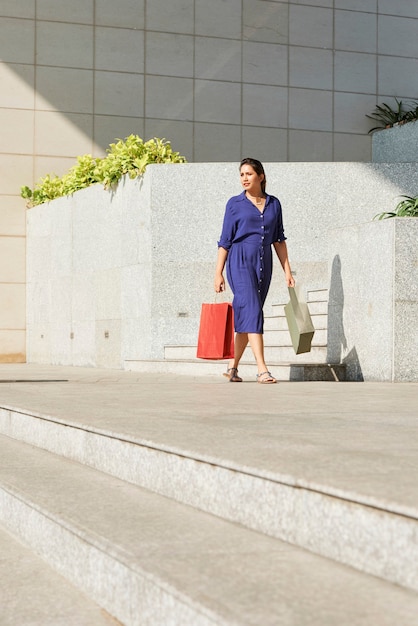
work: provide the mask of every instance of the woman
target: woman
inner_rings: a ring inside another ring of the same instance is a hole
[[[262,163],[256,159],[244,158],[240,165],[240,179],[244,191],[238,196],[233,197],[227,202],[221,235],[218,245],[218,256],[214,286],[217,293],[225,290],[224,267],[227,262],[227,278],[234,295],[233,303],[235,330],[235,356],[224,375],[232,382],[243,382],[238,375],[238,364],[249,341],[258,366],[257,382],[264,384],[270,384],[278,382],[267,369],[264,357],[263,326],[263,307],[270,284],[272,272],[272,244],[278,257],[285,274],[287,285],[293,287],[295,282],[290,268],[283,227],[281,204],[276,197],[266,194],[266,177]]]

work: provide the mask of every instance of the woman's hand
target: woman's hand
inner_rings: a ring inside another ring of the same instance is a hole
[[[215,271],[215,279],[214,284],[215,292],[218,293],[225,291],[225,281],[223,275],[223,273],[226,261],[228,255],[228,251],[222,247],[218,247],[218,252],[217,263]]]
[[[286,274],[286,283],[288,287],[294,287],[295,285],[295,280],[292,274],[290,273],[288,274]]]
[[[214,286],[216,294],[217,293],[221,293],[219,292],[225,291],[225,282],[224,278],[222,274],[217,274],[215,277]]]

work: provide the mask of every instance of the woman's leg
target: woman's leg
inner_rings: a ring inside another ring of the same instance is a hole
[[[229,368],[238,368],[238,366],[248,342],[248,333],[235,333],[234,354],[234,359],[231,359],[229,363]]]
[[[238,376],[238,367],[240,360],[247,345],[248,341],[248,333],[235,333],[234,352],[234,359],[231,359],[229,362],[227,371],[223,375],[228,378],[229,378],[230,382],[242,382],[242,378]]]
[[[258,333],[248,333],[248,339],[256,361],[258,369],[259,374],[266,371],[267,367],[264,358],[264,346],[263,335]]]
[[[248,333],[248,337],[250,345],[254,354],[257,364],[258,371],[258,375],[265,374],[265,376],[260,377],[257,382],[276,382],[276,380],[268,373],[268,369],[265,362],[264,357],[264,346],[263,335],[258,333]]]

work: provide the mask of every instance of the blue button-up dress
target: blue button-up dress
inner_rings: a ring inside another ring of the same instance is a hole
[[[235,331],[239,333],[263,333],[263,307],[270,285],[272,273],[272,243],[285,240],[283,225],[281,204],[277,198],[270,195],[266,196],[265,207],[263,213],[249,200],[244,192],[238,196],[233,197],[227,202],[221,236],[217,246],[228,250],[227,265],[227,279],[234,295],[233,302]]]

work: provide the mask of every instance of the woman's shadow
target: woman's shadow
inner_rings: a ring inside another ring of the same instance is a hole
[[[362,381],[364,380],[357,352],[354,346],[349,350],[344,328],[343,318],[344,302],[344,294],[341,270],[341,260],[339,255],[336,255],[333,260],[330,283],[328,304],[327,339],[327,359],[328,363],[338,364],[341,363],[346,365],[346,380],[353,380]]]

